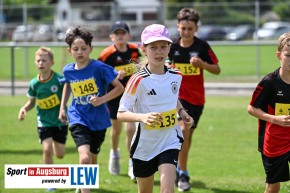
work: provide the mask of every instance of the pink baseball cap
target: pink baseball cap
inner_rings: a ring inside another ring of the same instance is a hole
[[[167,29],[164,25],[158,24],[154,24],[147,26],[143,31],[141,35],[141,40],[142,44],[148,44],[153,42],[162,40],[167,41],[171,43],[172,43],[172,41],[169,37],[169,33]]]

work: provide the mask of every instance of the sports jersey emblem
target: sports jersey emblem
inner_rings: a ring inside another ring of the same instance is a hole
[[[175,95],[177,93],[178,89],[177,83],[178,82],[174,81],[171,83],[172,87],[172,91]]]
[[[149,95],[157,95],[157,94],[153,88],[148,94]]]
[[[122,60],[122,59],[119,55],[116,60],[118,61]]]
[[[50,92],[56,93],[58,91],[58,87],[56,85],[52,85],[54,86],[51,86],[50,90],[52,91]]]
[[[199,53],[197,52],[190,52],[189,55],[191,57],[189,58],[198,56]]]
[[[283,96],[283,92],[282,91],[278,91],[277,96]]]

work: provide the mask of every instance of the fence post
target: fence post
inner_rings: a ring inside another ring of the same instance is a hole
[[[14,48],[15,48],[13,44],[11,47],[11,95],[14,96],[15,94],[15,69],[14,54]]]
[[[260,4],[259,0],[256,0],[255,3],[255,25],[256,31],[258,30],[260,25],[259,26],[260,18]],[[256,77],[259,77],[260,75],[260,45],[258,44],[256,44]],[[259,37],[257,35],[257,40],[254,41],[259,41]]]

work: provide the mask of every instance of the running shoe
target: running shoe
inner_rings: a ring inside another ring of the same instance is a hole
[[[183,174],[182,173],[179,177],[178,184],[178,191],[182,192],[187,191],[189,191],[191,187],[191,184],[189,182],[190,178],[187,176]]]
[[[131,180],[136,180],[136,178],[133,173],[133,164],[131,158],[129,161],[128,172],[128,176],[129,176]]]
[[[47,187],[46,192],[51,192],[56,190],[56,188],[48,188]]]
[[[121,174],[120,173],[120,159],[119,161],[120,156],[120,152],[119,148],[115,154],[111,148],[110,153],[109,164],[108,169],[110,174],[117,175]]]

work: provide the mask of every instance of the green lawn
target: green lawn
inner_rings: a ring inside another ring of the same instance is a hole
[[[192,188],[190,192],[199,193],[260,193],[264,191],[264,180],[265,178],[260,156],[257,150],[257,120],[247,114],[246,109],[251,97],[220,97],[208,96],[206,106],[198,128],[193,138],[192,147],[190,151],[189,168],[191,178]],[[21,122],[17,121],[17,114],[19,109],[28,99],[24,96],[1,96],[0,105],[1,123],[0,134],[1,138],[0,143],[0,176],[0,193],[41,193],[46,191],[43,189],[4,189],[4,164],[42,164],[42,156],[41,145],[38,144],[38,139],[36,129],[36,121],[35,110],[30,111],[25,121]],[[130,192],[137,193],[137,185],[131,181],[127,175],[127,153],[125,149],[124,131],[122,137],[120,145],[121,153],[121,175],[117,176],[110,175],[107,168],[109,153],[109,130],[99,156],[100,172],[100,189],[91,192],[112,193]],[[64,159],[59,160],[54,159],[56,164],[78,164],[78,155],[71,137],[69,135],[67,145],[67,153]],[[154,185],[154,192],[159,192],[160,183],[157,173]],[[290,183],[283,183],[281,193],[287,193],[290,189]],[[58,189],[56,193],[64,193],[75,192],[72,189]]]
[[[213,75],[206,72],[205,75],[207,81],[222,81],[229,82],[227,81],[242,82],[256,82],[265,74],[272,71],[279,66],[279,62],[275,57],[276,46],[261,46],[260,49],[259,65],[256,65],[256,46],[216,46],[212,46],[214,51],[218,57],[222,72],[219,76]],[[30,48],[17,47],[14,54],[15,68],[15,77],[19,80],[28,80],[37,74],[37,69],[34,64],[34,53],[38,47],[28,47]],[[11,48],[0,47],[1,58],[0,75],[0,79],[10,79],[11,75]],[[73,61],[72,57],[67,52],[66,47],[50,47],[54,50],[55,58],[55,64],[53,68],[57,71],[61,73],[63,66]],[[95,47],[91,55],[91,58],[98,58],[100,51],[105,47]]]

